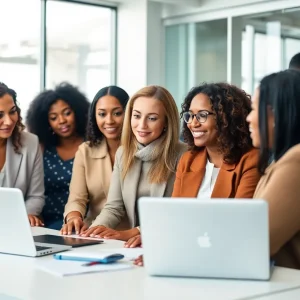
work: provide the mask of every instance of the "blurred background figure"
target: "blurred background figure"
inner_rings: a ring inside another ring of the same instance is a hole
[[[64,208],[69,195],[69,185],[71,178],[74,158],[79,145],[84,141],[85,131],[87,122],[88,110],[90,105],[86,97],[75,87],[67,83],[62,83],[53,90],[47,90],[39,94],[31,103],[28,111],[26,120],[29,131],[37,135],[43,151],[45,192],[45,206],[42,213],[42,216],[46,227],[54,229],[60,229],[62,225]]]
[[[300,53],[297,53],[297,54],[293,56],[291,60],[289,65],[289,69],[299,70],[300,72]]]

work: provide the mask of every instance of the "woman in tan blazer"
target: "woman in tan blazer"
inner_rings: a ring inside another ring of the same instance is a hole
[[[115,158],[115,154],[119,146],[124,117],[125,110],[129,97],[127,93],[122,89],[116,86],[110,86],[100,89],[95,96],[90,108],[87,133],[87,141],[80,146],[76,154],[73,168],[73,172],[70,187],[70,194],[65,208],[64,217],[64,224],[61,230],[61,234],[71,234],[74,228],[77,234],[85,230],[93,221],[103,208],[106,201],[111,178],[112,170]]]
[[[261,82],[260,86],[256,91],[253,100],[252,107],[252,111],[248,117],[253,145],[260,148],[260,153],[259,170],[262,175],[261,179],[254,194],[254,198],[264,199],[268,202],[269,212],[270,255],[274,259],[277,266],[300,269],[300,149],[300,71],[288,70],[267,76]]]
[[[37,136],[23,131],[25,127],[22,123],[22,119],[20,115],[20,109],[17,103],[15,91],[9,88],[4,84],[0,82],[0,187],[17,188],[21,190],[23,194],[26,208],[31,226],[42,226],[43,224],[39,217],[45,203],[44,196],[43,165],[42,155]]]
[[[150,86],[143,88],[134,95],[129,102],[126,112],[121,142],[121,146],[117,152],[107,203],[99,215],[88,230],[81,235],[88,236],[106,238],[112,238],[126,241],[132,237],[139,234],[139,217],[137,207],[137,199],[143,196],[161,197],[166,196],[171,196],[175,177],[175,171],[178,161],[182,154],[186,149],[185,145],[179,142],[179,116],[175,101],[169,92],[164,88],[157,86]],[[123,231],[114,230],[127,213],[131,229]]]

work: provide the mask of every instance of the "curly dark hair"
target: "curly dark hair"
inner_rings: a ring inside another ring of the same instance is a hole
[[[53,104],[59,100],[62,100],[67,103],[74,112],[76,125],[76,133],[84,139],[89,107],[91,105],[83,93],[82,93],[75,87],[68,83],[64,82],[56,86],[55,90],[46,90],[40,93],[31,103],[27,113],[26,122],[29,131],[37,135],[41,144],[46,147],[59,145],[59,136],[52,134],[51,128],[48,119],[48,113],[51,106]]]
[[[19,152],[19,148],[22,147],[21,140],[21,133],[25,128],[25,127],[22,122],[21,111],[20,107],[18,105],[17,99],[17,95],[15,91],[4,84],[5,83],[0,82],[0,98],[7,94],[9,94],[12,98],[16,107],[17,112],[18,116],[18,120],[12,133],[11,137],[14,150],[17,154]]]
[[[246,119],[251,110],[251,97],[244,91],[233,85],[225,83],[217,83],[205,84],[192,88],[186,97],[182,106],[181,119],[184,112],[190,111],[189,110],[192,100],[198,94],[202,93],[208,96],[211,102],[212,111],[215,113],[216,124],[218,133],[218,142],[220,150],[224,157],[223,160],[227,163],[237,163],[244,154],[252,148],[252,142],[250,136],[249,128]],[[193,137],[185,122],[183,123],[183,132],[182,132],[184,140],[192,151],[196,151],[200,149],[196,146],[195,146]]]
[[[103,133],[99,130],[96,120],[95,112],[96,106],[97,103],[100,98],[107,95],[113,96],[118,99],[124,110],[125,111],[126,106],[129,99],[129,96],[126,91],[121,88],[117,86],[108,86],[99,90],[96,94],[92,102],[89,112],[86,139],[89,143],[89,146],[92,147],[99,145],[102,140],[104,137]]]

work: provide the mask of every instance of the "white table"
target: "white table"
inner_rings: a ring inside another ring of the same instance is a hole
[[[148,276],[142,267],[134,267],[133,269],[113,272],[88,274],[65,277],[59,277],[38,269],[36,265],[37,260],[53,260],[51,255],[38,258],[32,258],[0,254],[0,300],[5,299],[4,294],[15,298],[6,299],[51,300],[55,299],[88,300],[124,299],[137,300],[195,300],[203,299],[207,300],[248,299],[275,300],[279,299],[300,300],[300,271],[276,267],[271,280],[267,282],[255,281],[222,280],[200,279],[174,278],[152,277]],[[123,247],[123,243],[119,241],[106,241],[106,244],[84,247],[89,251],[97,249]],[[41,228],[33,228],[33,234],[42,234],[46,233],[59,234],[55,231]],[[299,290],[290,290],[298,286]],[[273,296],[266,296],[272,292]],[[281,295],[289,295],[293,295],[286,297]]]

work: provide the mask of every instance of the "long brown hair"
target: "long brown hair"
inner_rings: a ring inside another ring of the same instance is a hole
[[[138,147],[137,148],[138,143],[133,133],[131,126],[131,117],[135,100],[141,97],[153,98],[162,103],[165,109],[166,119],[166,131],[163,133],[164,137],[160,145],[155,150],[154,156],[158,158],[154,160],[149,172],[148,176],[150,183],[157,183],[159,184],[167,181],[170,175],[175,172],[178,152],[176,151],[179,139],[179,129],[180,125],[179,120],[179,113],[175,102],[171,94],[163,87],[151,85],[153,86],[148,86],[141,89],[133,95],[127,105],[123,126],[123,130],[121,140],[121,144],[123,147],[123,154],[122,161],[123,163],[122,176],[124,180],[129,170],[133,165]]]
[[[19,148],[22,147],[21,140],[21,133],[25,128],[25,127],[22,122],[21,111],[19,106],[18,105],[17,100],[17,96],[16,92],[12,89],[8,88],[4,83],[0,82],[0,97],[2,97],[6,94],[10,95],[13,99],[14,103],[15,104],[18,116],[18,120],[12,133],[11,137],[14,150],[17,154],[19,152]]]

